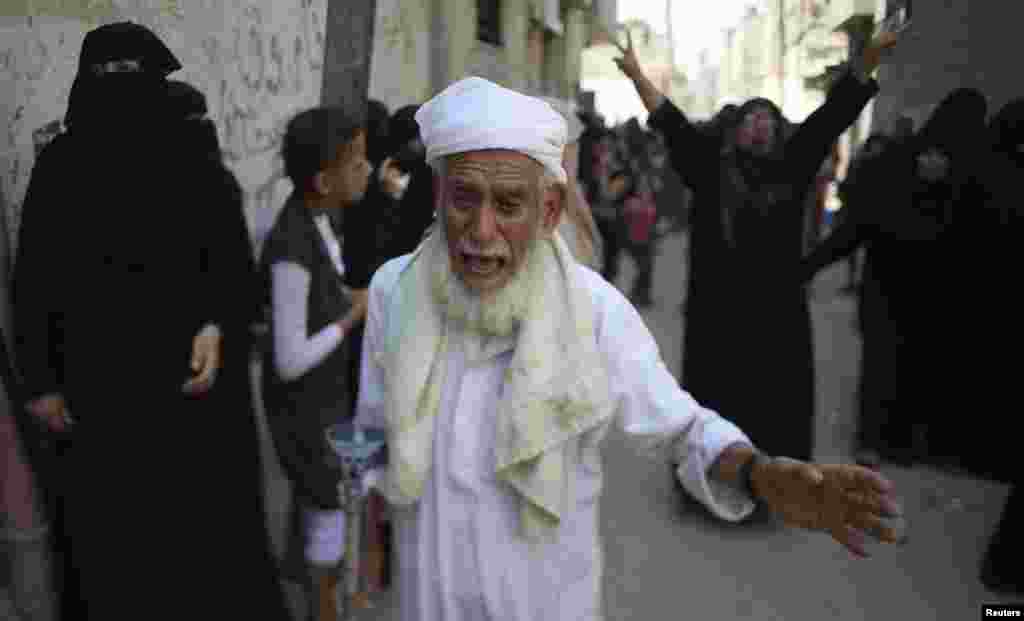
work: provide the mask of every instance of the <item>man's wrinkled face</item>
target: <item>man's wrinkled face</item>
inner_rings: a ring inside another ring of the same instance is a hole
[[[919,155],[917,159],[919,175],[924,179],[931,182],[935,182],[944,178],[948,175],[950,166],[949,160],[947,156],[937,149],[933,148]]]
[[[445,229],[452,270],[469,290],[484,295],[498,291],[509,282],[521,267],[532,243],[539,235],[550,234],[557,223],[560,207],[553,191],[541,194],[542,167],[529,157],[516,152],[501,150],[486,150],[450,156],[446,161],[446,175],[442,185]]]
[[[750,111],[740,121],[737,131],[736,142],[739,147],[754,154],[765,154],[770,152],[774,147],[778,130],[778,122],[776,116],[768,109],[761,106]]]

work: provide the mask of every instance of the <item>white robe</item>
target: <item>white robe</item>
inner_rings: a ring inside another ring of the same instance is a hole
[[[603,480],[599,444],[608,426],[581,437],[568,475],[575,500],[574,511],[563,519],[557,543],[530,544],[519,537],[520,498],[495,477],[495,407],[502,393],[503,379],[512,357],[513,339],[494,339],[481,345],[479,338],[453,335],[435,431],[432,467],[421,500],[411,508],[394,508],[397,555],[397,590],[402,621],[597,621],[602,619],[602,552],[598,526],[598,508]],[[620,292],[587,267],[575,265],[593,296],[598,345],[606,360],[613,396],[620,406],[614,420],[643,454],[680,463],[677,473],[684,487],[722,519],[736,522],[751,513],[754,504],[741,490],[708,478],[709,469],[722,450],[730,444],[750,441],[736,426],[695,402],[663,365],[656,343],[639,315]],[[383,372],[375,361],[388,329],[386,315],[399,275],[411,258],[409,254],[386,263],[376,274],[370,287],[356,422],[368,428],[386,428]]]

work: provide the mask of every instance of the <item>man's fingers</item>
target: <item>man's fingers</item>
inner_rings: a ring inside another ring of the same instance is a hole
[[[830,535],[837,541],[858,557],[866,558],[871,557],[866,548],[867,540],[864,534],[856,529],[848,526],[842,526],[831,530]]]
[[[876,470],[860,466],[841,466],[838,473],[841,487],[845,490],[854,490],[868,494],[887,494],[892,492],[895,487],[893,483]]]
[[[208,348],[204,346],[204,344],[201,339],[197,339],[193,349],[193,354],[191,364],[192,373],[199,374],[207,364],[207,360],[209,353]]]
[[[627,50],[631,53],[634,49],[634,47],[631,35],[631,32],[629,28],[626,28],[627,46]]]
[[[853,515],[850,521],[850,525],[855,529],[867,534],[877,540],[888,543],[896,543],[898,540],[898,535],[895,529],[887,525],[878,515],[862,512]]]
[[[818,468],[811,464],[806,464],[801,467],[800,475],[808,484],[817,485],[823,482],[824,478],[823,474]]]
[[[217,370],[217,366],[211,354],[207,354],[196,376],[187,381],[184,385],[183,389],[186,393],[194,395],[204,393],[211,389],[215,380]]]
[[[892,492],[895,487],[893,483],[879,472],[874,470],[858,466],[855,471],[855,477],[860,486],[878,494],[887,494]]]
[[[884,517],[889,518],[903,517],[903,508],[899,502],[894,498],[888,495],[884,495],[879,498],[879,514]]]

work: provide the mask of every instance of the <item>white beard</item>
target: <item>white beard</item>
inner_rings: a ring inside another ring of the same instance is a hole
[[[526,256],[517,271],[503,287],[483,300],[479,294],[470,290],[452,270],[444,227],[439,227],[438,233],[441,237],[442,256],[436,258],[432,278],[432,288],[435,299],[440,306],[445,317],[468,333],[483,337],[507,337],[515,334],[521,322],[526,319],[535,296],[546,275],[546,255],[551,254],[551,249],[542,236],[538,226],[538,233],[528,247]]]

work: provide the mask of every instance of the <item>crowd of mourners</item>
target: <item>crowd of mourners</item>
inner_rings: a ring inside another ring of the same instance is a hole
[[[226,165],[201,91],[168,77],[182,65],[154,34],[132,23],[102,26],[86,35],[62,133],[39,153],[24,202],[0,355],[5,408],[0,419],[4,524],[12,553],[15,602],[25,619],[99,619],[142,617],[192,618],[199,601],[207,618],[289,619],[268,532],[256,400],[261,399],[277,456],[292,485],[291,534],[284,574],[308,587],[313,618],[334,619],[347,519],[338,492],[342,474],[323,432],[354,417],[366,371],[362,350],[373,277],[392,259],[418,252],[437,225],[441,190],[428,160],[415,105],[392,111],[372,100],[363,115],[322,106],[297,113],[286,125],[280,158],[294,189],[257,255],[245,221],[242,188]],[[618,62],[651,112],[646,128],[635,119],[611,128],[599,117],[552,103],[569,128],[557,196],[563,215],[556,228],[575,259],[616,284],[624,253],[638,266],[628,299],[638,308],[654,305],[653,271],[659,243],[670,232],[688,231],[683,387],[705,408],[726,414],[767,453],[810,461],[813,453],[814,367],[807,292],[818,273],[846,260],[863,342],[856,461],[866,468],[939,462],[1016,484],[984,562],[983,579],[992,588],[1021,590],[1012,552],[1020,546],[1020,466],[998,421],[1012,394],[1014,367],[1002,361],[1021,345],[1017,306],[1008,277],[1021,216],[1015,181],[1024,160],[1024,101],[1013,101],[989,119],[987,99],[979,91],[959,88],[943,100],[920,129],[902,120],[891,134],[874,134],[860,147],[838,189],[843,206],[829,228],[824,217],[829,185],[837,181],[839,138],[876,91],[850,74],[836,83],[822,107],[801,124],[792,123],[767,99],[724,108],[707,123],[692,122],[647,83],[629,48]],[[262,358],[262,380],[254,385],[249,370],[252,359]],[[782,410],[764,417],[766,395]],[[253,327],[270,326],[262,340]]]

